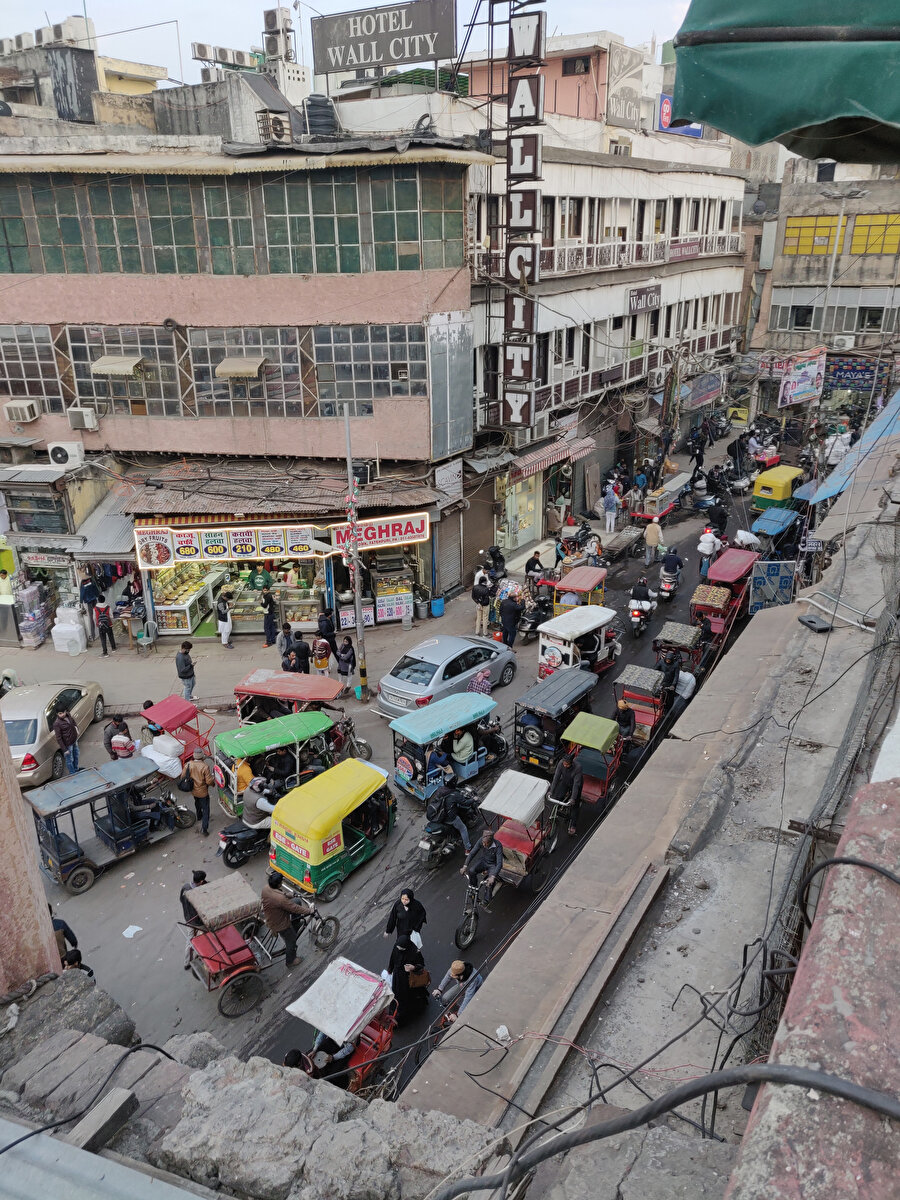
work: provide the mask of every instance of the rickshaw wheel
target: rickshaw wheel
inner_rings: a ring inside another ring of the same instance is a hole
[[[189,810],[182,811],[176,807],[175,820],[176,827],[180,829],[186,829],[191,827],[196,824],[197,820],[196,813]]]
[[[247,971],[233,977],[225,984],[221,991],[218,1003],[218,1010],[224,1018],[233,1019],[245,1014],[258,1005],[264,993],[264,985],[261,975],[256,971]]]
[[[454,942],[458,949],[463,950],[467,949],[475,939],[479,915],[475,908],[465,913],[462,921],[455,931]]]
[[[330,903],[336,900],[342,888],[342,881],[336,879],[331,881],[320,891],[316,893],[317,899],[324,903]]]
[[[335,943],[339,935],[340,923],[337,917],[329,917],[322,920],[318,925],[313,936],[314,945],[319,949],[327,950]]]
[[[554,853],[559,843],[559,829],[558,824],[554,824],[551,836],[545,844],[547,853],[550,854]]]
[[[545,858],[541,858],[535,866],[531,873],[530,884],[533,895],[539,894],[546,884],[549,873],[549,866]]]
[[[66,889],[70,894],[75,895],[81,894],[90,889],[94,882],[96,877],[94,870],[86,866],[81,866],[72,871],[67,878],[65,882]]]
[[[249,941],[251,938],[255,937],[261,928],[261,924],[260,920],[256,918],[252,918],[244,923],[241,927],[240,932],[245,941]]]

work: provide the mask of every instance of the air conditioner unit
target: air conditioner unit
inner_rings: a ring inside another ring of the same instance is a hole
[[[99,427],[99,418],[95,409],[86,407],[73,406],[66,411],[70,426],[73,430],[96,431]]]
[[[15,49],[15,38],[7,37],[5,38],[0,38],[0,56],[4,56],[12,54]]]
[[[855,336],[851,335],[849,336],[836,336],[832,338],[832,346],[834,350],[845,351],[855,349]]]
[[[649,371],[648,376],[648,384],[651,389],[655,389],[663,387],[665,382],[666,372],[665,368],[654,368]]]
[[[271,58],[276,58],[283,57],[286,49],[284,40],[280,34],[265,35],[264,42],[264,47],[266,55]]]
[[[58,442],[56,443],[49,443],[47,448],[51,462],[56,466],[72,468],[84,465],[85,461],[85,450],[82,442]]]
[[[25,50],[33,48],[35,43],[33,34],[29,33],[21,33],[15,36],[15,47],[17,51]]]
[[[264,109],[257,112],[258,129],[261,141],[291,145],[293,137],[288,113]]]
[[[233,60],[235,65],[247,68],[255,67],[256,63],[255,56],[245,51],[233,51]]]
[[[222,47],[214,47],[214,58],[216,62],[232,64],[234,61],[234,51],[228,48]]]
[[[40,46],[48,45],[54,41],[54,32],[51,26],[35,29],[34,34],[35,45]]]
[[[511,429],[511,443],[514,449],[521,449],[530,444],[534,440],[532,429],[528,427],[519,427]]]
[[[208,44],[195,42],[191,44],[192,58],[196,60],[207,61],[213,61],[215,57],[214,51],[212,46]]]
[[[541,440],[549,436],[550,430],[549,428],[550,416],[549,412],[539,414],[535,418],[534,424],[531,428],[532,436],[532,440],[536,441]]]
[[[290,28],[290,10],[286,7],[278,7],[274,9],[264,11],[264,28],[266,32],[276,32],[284,28]]]
[[[37,420],[41,414],[37,401],[32,399],[22,399],[8,402],[4,404],[4,414],[9,422],[15,424],[26,424]]]
[[[225,77],[225,73],[223,69],[216,67],[201,67],[201,83],[212,83],[222,81]]]

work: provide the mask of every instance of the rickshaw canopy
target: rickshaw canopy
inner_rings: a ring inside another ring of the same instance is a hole
[[[380,976],[341,956],[328,964],[306,991],[285,1008],[287,1013],[306,1022],[339,1045],[357,1038],[371,1021],[388,1008],[394,998],[392,991]]]
[[[488,696],[480,693],[461,693],[436,701],[416,711],[390,721],[390,729],[416,745],[424,745],[468,724],[482,719],[497,707],[497,703]]]
[[[239,872],[232,872],[227,876],[210,881],[202,887],[192,889],[191,903],[205,930],[216,930],[254,916],[261,908],[260,896]]]
[[[573,569],[555,583],[555,590],[560,591],[571,591],[581,593],[589,593],[602,586],[605,582],[608,571],[604,568],[585,566],[581,566]]]
[[[662,626],[654,641],[685,650],[694,650],[699,643],[702,630],[697,626],[679,622],[667,621]]]
[[[753,493],[754,497],[770,497],[777,500],[790,500],[792,496],[792,485],[795,480],[803,476],[802,468],[779,465],[760,473],[755,480]]]
[[[172,731],[196,719],[198,712],[197,705],[178,696],[172,695],[143,710],[140,715],[143,719],[159,725],[168,732]]]
[[[728,548],[709,566],[706,577],[709,584],[718,583],[730,584],[748,576],[755,562],[761,557],[759,553],[735,548]]]
[[[776,537],[784,533],[799,520],[799,514],[796,510],[777,507],[768,509],[751,525],[751,533],[760,534],[771,537]]]
[[[611,623],[618,616],[613,609],[597,605],[587,605],[576,607],[541,624],[538,629],[539,634],[546,634],[570,641]]]
[[[555,718],[592,691],[596,685],[597,679],[593,673],[580,670],[564,670],[556,672],[543,681],[531,687],[517,699],[516,706],[553,718]]]
[[[280,672],[264,668],[259,668],[247,676],[235,686],[235,694],[260,695],[302,703],[331,701],[337,698],[343,690],[344,685],[324,675]]]
[[[287,715],[253,725],[245,726],[217,735],[214,740],[216,750],[234,759],[244,758],[298,742],[304,741],[333,729],[333,722],[327,715],[317,712],[305,712]]]
[[[527,827],[535,822],[543,810],[550,784],[548,780],[534,777],[508,768],[501,775],[480,805],[481,811],[500,816],[518,822]]]
[[[109,793],[118,789],[143,783],[157,773],[157,765],[147,759],[138,757],[107,762],[98,768],[85,769],[23,793],[24,798],[39,817],[51,817],[93,800],[100,800]]]
[[[294,788],[278,801],[272,815],[272,828],[279,824],[313,843],[320,842],[341,826],[341,821],[385,784],[388,773],[371,763],[355,759],[346,759],[306,783]]]
[[[562,733],[562,739],[567,742],[573,742],[585,747],[606,754],[613,748],[619,736],[618,723],[612,720],[587,713],[579,713]]]
[[[663,674],[657,670],[631,663],[626,665],[622,672],[613,683],[624,688],[632,688],[652,696],[658,696],[662,693]]]

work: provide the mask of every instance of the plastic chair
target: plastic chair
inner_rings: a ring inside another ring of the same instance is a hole
[[[136,637],[136,647],[139,655],[144,652],[148,653],[152,650],[154,653],[158,653],[158,648],[157,644],[158,636],[158,626],[156,622],[152,620],[146,620],[143,631],[138,633]]]

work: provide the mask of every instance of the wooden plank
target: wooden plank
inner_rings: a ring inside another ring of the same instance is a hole
[[[83,1150],[95,1152],[103,1148],[124,1126],[133,1114],[137,1111],[139,1104],[134,1092],[123,1088],[112,1088],[69,1133],[65,1138],[69,1143]]]

